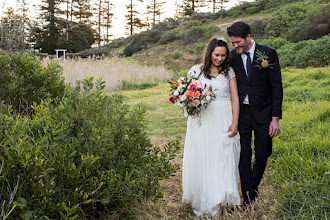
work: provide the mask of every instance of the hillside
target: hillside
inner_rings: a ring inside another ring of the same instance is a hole
[[[75,56],[85,57],[98,55],[117,56],[136,60],[143,64],[150,65],[164,65],[169,69],[187,69],[195,63],[200,62],[205,45],[211,37],[218,36],[226,36],[226,27],[232,22],[239,19],[247,22],[251,25],[252,37],[259,42],[267,44],[277,49],[281,59],[280,60],[282,67],[299,67],[314,66],[319,67],[329,65],[330,43],[329,35],[330,29],[330,20],[328,15],[330,11],[330,3],[326,0],[320,0],[316,1],[308,0],[261,0],[251,3],[245,3],[227,10],[222,10],[216,13],[196,13],[189,17],[183,17],[175,19],[168,19],[165,21],[157,24],[150,30],[124,38],[116,39],[108,45],[79,52]],[[309,54],[314,54],[316,49],[321,50],[317,58],[306,64],[305,61],[309,59]],[[297,55],[300,56],[295,60]]]

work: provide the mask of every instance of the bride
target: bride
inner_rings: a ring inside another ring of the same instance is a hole
[[[235,74],[233,70],[229,65],[229,49],[227,43],[224,38],[213,38],[209,42],[205,49],[203,60],[202,64],[196,65],[191,68],[189,72],[190,76],[198,77],[202,84],[206,84],[207,87],[211,86],[217,98],[211,102],[207,109],[201,111],[198,117],[188,116],[186,137],[184,146],[183,169],[182,183],[183,187],[183,195],[182,199],[183,203],[190,203],[194,212],[198,216],[205,214],[214,216],[221,213],[221,207],[240,204],[240,199],[238,191],[238,167],[240,151],[240,146],[238,130],[239,104],[237,87]]]

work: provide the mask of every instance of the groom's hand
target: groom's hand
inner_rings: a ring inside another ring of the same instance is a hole
[[[272,136],[272,138],[277,136],[278,134],[279,136],[280,130],[279,119],[277,118],[273,118],[270,124],[269,129],[269,134],[271,138]]]

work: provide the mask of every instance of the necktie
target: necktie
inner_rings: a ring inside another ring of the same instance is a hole
[[[250,74],[251,64],[251,60],[250,53],[248,52],[245,53],[247,56],[246,68],[247,72],[247,77],[249,80]]]

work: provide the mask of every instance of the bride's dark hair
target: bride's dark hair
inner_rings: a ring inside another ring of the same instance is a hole
[[[202,72],[206,78],[211,79],[210,72],[212,61],[211,59],[212,53],[216,47],[226,47],[227,52],[226,53],[226,58],[223,63],[219,66],[218,71],[219,69],[219,74],[223,74],[226,76],[228,75],[229,67],[230,54],[229,50],[228,45],[224,38],[212,38],[208,43],[205,49],[204,53],[202,66],[201,70],[201,74]]]

